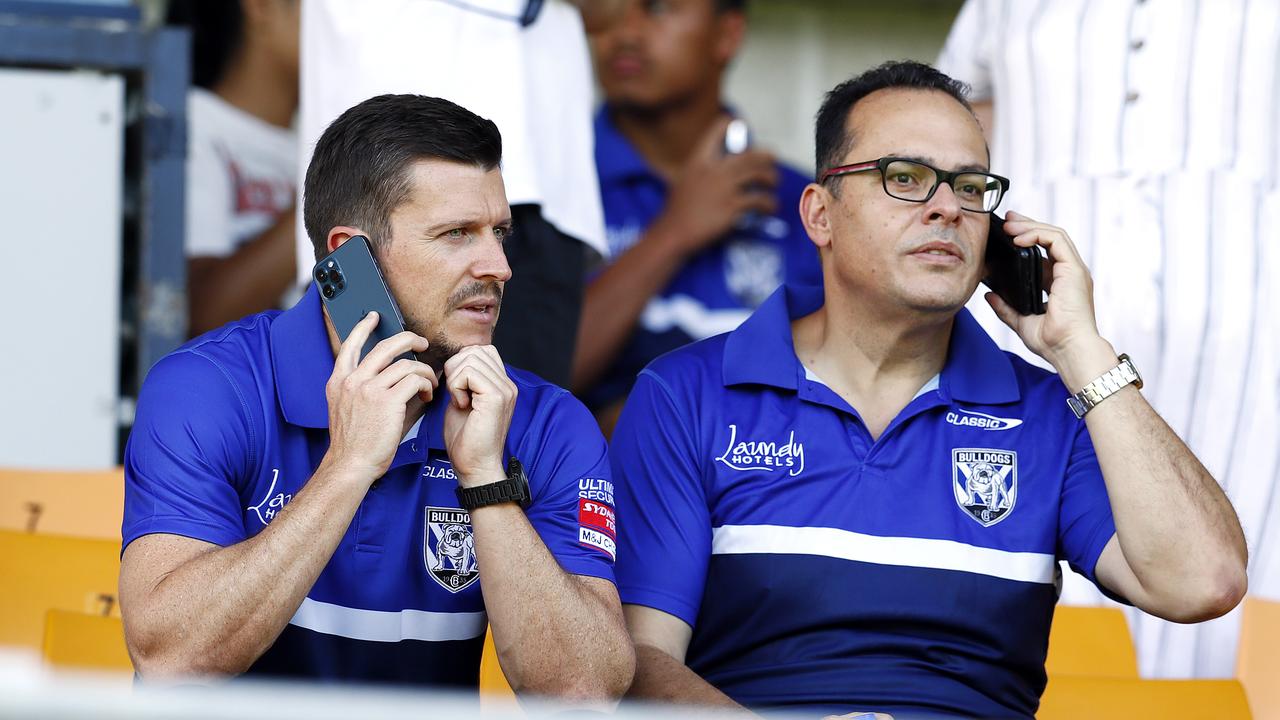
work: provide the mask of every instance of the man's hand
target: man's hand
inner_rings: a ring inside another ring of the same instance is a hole
[[[709,245],[729,231],[742,216],[750,212],[773,214],[777,205],[774,187],[777,183],[777,172],[774,157],[767,152],[751,149],[739,154],[725,155],[723,148],[724,137],[730,118],[724,117],[709,129],[678,175],[673,180],[667,196],[667,206],[654,224],[668,226],[672,232],[661,235],[678,239],[677,251],[684,255],[691,254]]]
[[[444,372],[451,400],[444,417],[444,435],[447,451],[461,486],[466,487],[487,484],[503,478],[506,474],[504,447],[517,396],[517,388],[507,375],[502,360],[493,345],[465,347],[445,363]]]
[[[405,352],[424,352],[429,345],[426,339],[407,330],[377,343],[363,360],[359,360],[359,353],[378,322],[378,313],[370,312],[353,329],[336,354],[334,369],[326,385],[329,414],[330,447],[326,459],[367,479],[370,484],[385,473],[405,432],[424,412],[438,384],[434,371],[426,364],[413,360],[395,358]]]
[[[1053,365],[1073,393],[1119,362],[1112,346],[1099,335],[1094,308],[1092,279],[1080,254],[1064,230],[1010,211],[1006,217],[1005,229],[1013,238],[1014,244],[1023,247],[1041,246],[1047,250],[1051,267],[1051,279],[1046,286],[1049,292],[1044,315],[1021,315],[993,292],[988,292],[985,297],[999,318],[1017,333],[1027,347]]]

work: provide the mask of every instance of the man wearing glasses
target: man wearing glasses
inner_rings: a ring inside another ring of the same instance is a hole
[[[611,455],[627,529],[617,553],[619,586],[639,662],[632,694],[714,704],[843,712],[872,709],[902,715],[1032,717],[1046,683],[1044,663],[1061,559],[1113,596],[1170,620],[1193,622],[1227,613],[1244,595],[1246,551],[1235,513],[1211,476],[1142,398],[1137,372],[1095,329],[1089,273],[1064,231],[1010,212],[1006,228],[1020,246],[1047,249],[1054,276],[1045,315],[1021,316],[992,294],[987,297],[999,316],[1060,373],[1053,375],[1000,350],[963,307],[982,277],[989,221],[1009,182],[988,172],[988,150],[959,83],[923,64],[884,64],[829,92],[817,122],[818,183],[807,186],[799,210],[822,260],[824,288],[784,287],[737,330],[666,355],[643,372],[617,426]]]

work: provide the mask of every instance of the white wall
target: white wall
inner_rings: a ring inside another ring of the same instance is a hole
[[[728,100],[753,124],[758,143],[778,154],[782,159],[809,174],[813,169],[813,120],[825,93],[840,82],[887,60],[910,59],[933,63],[960,6],[959,0],[749,0],[749,37],[728,76]]]

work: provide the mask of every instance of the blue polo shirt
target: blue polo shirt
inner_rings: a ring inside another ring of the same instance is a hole
[[[809,179],[789,167],[778,164],[777,211],[772,215],[746,219],[719,241],[691,257],[661,292],[649,300],[630,339],[603,378],[583,398],[592,409],[601,409],[625,397],[639,372],[654,358],[677,347],[737,328],[784,280],[790,284],[821,284],[822,280],[817,251],[804,230],[798,211],[800,198]],[[633,246],[666,206],[668,186],[610,121],[606,107],[598,113],[595,124],[595,154],[611,258],[616,258]]]
[[[686,663],[713,685],[747,706],[987,717],[1033,716],[1046,681],[1044,665],[1060,558],[1091,579],[1100,553],[1115,531],[1106,490],[1088,433],[1064,403],[1068,392],[1057,377],[1000,350],[965,310],[957,315],[944,368],[873,441],[856,410],[802,366],[794,350],[789,321],[812,313],[824,303],[820,287],[780,289],[738,330],[669,353],[642,372],[617,425],[610,450],[625,533],[619,547],[617,573],[622,602],[652,607],[682,619],[694,629]]]
[[[329,446],[325,384],[335,364],[314,286],[292,309],[254,315],[197,338],[161,360],[146,377],[125,458],[124,544],[149,533],[175,534],[229,547],[262,531],[303,488]],[[441,429],[448,395],[442,385],[426,414],[399,447],[388,472],[369,489],[332,558],[285,629],[249,673],[302,677],[475,687],[487,620],[481,590],[484,571],[476,565],[470,518],[455,499],[456,478],[445,450]],[[526,372],[506,368],[519,393],[504,450],[524,463],[532,494],[526,517],[567,573],[611,579],[616,537],[612,487],[604,442],[592,417],[571,394]]]

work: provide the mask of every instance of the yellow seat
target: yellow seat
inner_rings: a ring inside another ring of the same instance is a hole
[[[504,711],[510,711],[516,708],[516,697],[500,666],[491,629],[486,632],[485,642],[480,667],[480,679],[479,683],[481,707],[482,710],[500,709]]]
[[[1131,720],[1135,718],[1175,718],[1182,720],[1201,718],[1217,720],[1248,720],[1251,716],[1243,688],[1237,680],[1153,680],[1126,678],[1106,678],[1071,676],[1051,676],[1036,717],[1040,720],[1078,720],[1083,717],[1092,720]]]
[[[1280,602],[1264,600],[1250,595],[1244,603],[1238,659],[1237,676],[1244,687],[1255,718],[1262,720],[1280,720]]]
[[[117,541],[24,533],[0,530],[0,598],[0,645],[19,645],[34,648],[41,647],[46,612],[52,608],[101,615],[119,615],[117,596],[120,545]]]
[[[119,540],[123,510],[124,481],[122,468],[98,471],[58,471],[0,468],[0,529]]]
[[[1046,662],[1046,671],[1050,677],[1065,675],[1120,678],[1139,678],[1136,654],[1123,611],[1114,607],[1091,607],[1057,606],[1053,619]]]
[[[46,661],[55,667],[109,671],[123,671],[132,672],[132,665],[126,649],[121,618],[55,609],[46,614],[42,651]]]

